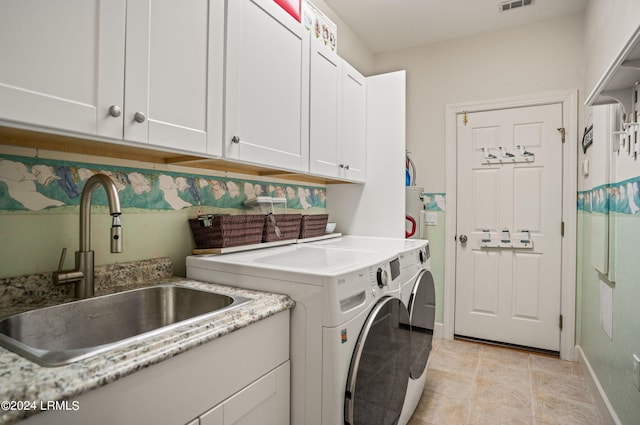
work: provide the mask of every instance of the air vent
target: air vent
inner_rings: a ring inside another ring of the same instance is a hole
[[[519,8],[524,6],[528,6],[533,4],[535,0],[511,0],[513,1],[509,1],[501,3],[500,2],[499,9],[501,11],[507,11]]]

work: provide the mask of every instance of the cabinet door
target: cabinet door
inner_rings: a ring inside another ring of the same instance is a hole
[[[342,59],[333,51],[325,47],[323,43],[312,36],[310,54],[310,109],[309,113],[310,153],[309,172],[330,177],[339,177],[341,151],[339,147],[339,119],[341,111],[340,91],[342,76]]]
[[[343,177],[349,180],[360,182],[364,182],[366,177],[366,79],[351,66],[343,61],[342,76],[342,105],[341,136],[343,171]]]
[[[209,25],[210,9],[208,0],[191,0],[186,2],[177,0],[127,0],[127,12],[124,135],[125,140],[152,144],[187,151],[206,152],[208,127],[207,108],[207,90],[209,59]]]
[[[0,55],[2,63],[0,67],[0,120],[52,129],[118,138],[122,138],[122,116],[116,118],[109,115],[110,106],[122,107],[123,95],[125,0],[65,0],[49,1],[27,0],[1,0],[0,5]]]
[[[285,425],[290,423],[290,402],[290,362],[288,361],[282,365],[250,385],[224,402],[224,425]]]
[[[309,150],[308,137],[309,33],[273,0],[228,1],[227,36],[227,60],[225,108],[225,156],[247,162],[298,171],[308,171]]]
[[[225,405],[221,404],[201,415],[199,419],[199,425],[224,425],[223,415],[224,407]]]

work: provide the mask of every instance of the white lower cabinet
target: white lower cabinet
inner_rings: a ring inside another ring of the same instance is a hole
[[[287,310],[135,373],[70,400],[78,402],[79,409],[75,411],[51,411],[40,413],[25,420],[23,424],[70,425],[76,424],[109,425],[113,424],[196,425],[222,424],[227,425],[289,425],[290,406],[289,399],[290,378],[289,347],[289,311]],[[113,362],[133,360],[124,358]]]
[[[290,372],[289,361],[275,370],[251,384],[224,402],[199,417],[199,422],[190,422],[189,425],[193,423],[201,425],[280,425],[289,423],[289,402],[290,396],[289,392]]]

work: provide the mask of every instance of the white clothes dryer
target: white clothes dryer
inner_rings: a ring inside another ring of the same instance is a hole
[[[405,401],[398,425],[407,425],[419,402],[424,389],[427,377],[427,363],[431,351],[434,328],[436,303],[434,281],[431,271],[430,252],[428,242],[424,247],[400,254],[399,258],[401,266],[401,298],[408,310],[409,317],[407,322],[410,328],[411,348],[410,373]]]
[[[406,247],[405,240],[366,238],[346,236],[337,240],[309,243],[215,256],[187,256],[187,277],[202,281],[214,282],[239,287],[287,294],[297,303],[291,312],[291,424],[297,425],[397,425],[403,407],[409,380],[411,335],[405,323],[410,319],[408,313],[400,298],[400,258],[394,254],[400,246]]]

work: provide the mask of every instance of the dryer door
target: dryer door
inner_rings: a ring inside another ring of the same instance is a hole
[[[419,275],[414,284],[408,305],[409,316],[411,328],[411,360],[410,375],[412,379],[417,379],[422,375],[426,367],[427,362],[432,346],[432,342],[435,317],[435,295],[434,280],[431,272],[427,270],[423,270]]]
[[[385,297],[376,304],[369,315],[359,336],[351,362],[345,396],[345,423],[351,425],[392,425],[397,424],[402,410],[409,378],[410,352],[410,332],[406,324],[409,320],[406,308],[399,298]]]

